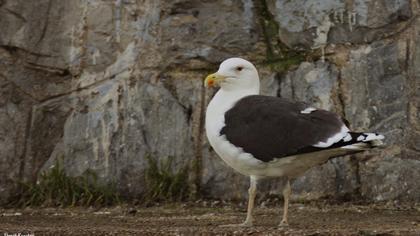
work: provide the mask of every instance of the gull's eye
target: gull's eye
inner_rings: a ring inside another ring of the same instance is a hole
[[[236,71],[238,71],[238,72],[243,70],[243,67],[242,66],[238,66],[237,68],[236,66]]]

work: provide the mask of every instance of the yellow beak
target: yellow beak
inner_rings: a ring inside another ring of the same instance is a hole
[[[204,83],[205,83],[205,87],[210,88],[208,87],[213,87],[220,84],[220,83],[224,81],[226,77],[223,76],[219,74],[215,73],[214,73],[207,76]]]

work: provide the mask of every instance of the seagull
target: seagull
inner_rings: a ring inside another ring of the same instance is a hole
[[[229,58],[221,63],[217,72],[206,77],[204,82],[206,87],[221,87],[207,106],[205,121],[206,134],[211,146],[224,162],[238,172],[250,178],[249,196],[246,221],[237,226],[253,226],[253,221],[252,212],[253,212],[258,180],[273,177],[281,177],[287,180],[282,192],[284,199],[283,216],[279,226],[288,226],[288,207],[291,190],[290,181],[304,174],[308,169],[326,162],[331,158],[363,151],[382,145],[382,140],[385,136],[375,133],[351,132],[345,123],[348,123],[337,114],[310,106],[306,103],[293,101],[284,98],[260,95],[260,82],[257,70],[253,64],[246,60],[239,58]]]

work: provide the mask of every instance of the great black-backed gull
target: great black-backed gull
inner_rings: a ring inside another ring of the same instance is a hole
[[[331,158],[366,150],[382,144],[381,140],[385,136],[374,133],[365,133],[351,132],[341,117],[331,112],[325,110],[314,108],[304,103],[291,101],[283,98],[259,95],[260,91],[260,83],[258,73],[253,64],[241,58],[231,58],[222,62],[217,72],[206,77],[205,82],[206,87],[220,86],[219,90],[212,99],[207,108],[205,123],[206,131],[209,142],[217,154],[230,166],[238,172],[250,177],[249,197],[246,221],[241,226],[252,226],[253,220],[252,215],[258,180],[267,177],[287,177],[287,182],[283,190],[284,202],[283,217],[279,226],[284,226],[288,224],[288,209],[289,197],[291,193],[290,180],[301,175],[310,168],[324,163]]]

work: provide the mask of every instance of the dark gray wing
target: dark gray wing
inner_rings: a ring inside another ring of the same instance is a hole
[[[295,102],[285,99],[276,97],[256,95],[252,95],[239,100],[232,108],[225,113],[225,125],[219,134],[226,135],[227,140],[236,146],[243,148],[245,152],[251,153],[256,158],[265,162],[270,161],[274,158],[279,158],[296,154],[316,151],[323,148],[312,147],[320,141],[324,142],[331,137],[339,132],[344,124],[341,118],[337,115],[328,111],[319,109],[305,114],[300,112],[309,106],[303,103]]]

